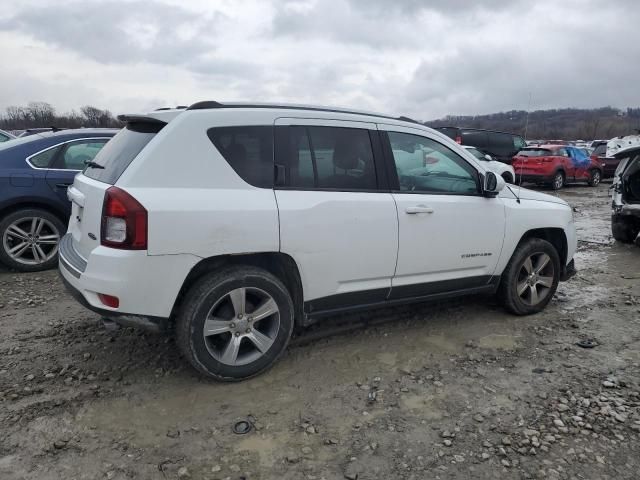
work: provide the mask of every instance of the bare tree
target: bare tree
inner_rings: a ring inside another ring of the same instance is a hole
[[[30,102],[27,107],[26,110],[28,117],[35,125],[45,126],[49,126],[53,125],[55,117],[55,110],[53,106],[45,102]]]

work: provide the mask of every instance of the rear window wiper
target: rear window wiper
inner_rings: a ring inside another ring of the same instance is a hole
[[[85,161],[84,163],[87,168],[91,168],[104,169],[105,167],[93,161]]]

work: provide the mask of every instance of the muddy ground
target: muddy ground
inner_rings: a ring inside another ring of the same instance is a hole
[[[634,479],[640,476],[640,248],[614,243],[610,237],[608,183],[596,188],[572,186],[559,194],[574,206],[580,241],[576,262],[580,274],[560,287],[555,299],[543,313],[523,319],[508,315],[490,299],[476,298],[444,304],[397,308],[332,319],[312,333],[349,322],[384,322],[326,338],[297,342],[273,369],[259,377],[239,384],[217,384],[201,378],[178,357],[172,338],[133,330],[105,331],[97,315],[84,310],[65,293],[55,271],[35,274],[0,273],[0,479],[315,479],[470,479],[501,478]],[[256,428],[244,436],[232,432],[233,423],[248,418]],[[589,339],[599,343],[595,348],[583,349],[576,342]]]

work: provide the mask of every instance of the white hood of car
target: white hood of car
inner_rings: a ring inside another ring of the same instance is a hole
[[[517,195],[522,200],[526,200],[539,201],[559,204],[569,206],[569,204],[564,200],[557,196],[519,187],[514,185],[506,186],[500,193],[500,198],[506,198],[515,199]]]

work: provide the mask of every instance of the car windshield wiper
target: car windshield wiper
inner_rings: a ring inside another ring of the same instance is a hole
[[[91,168],[104,169],[105,167],[93,161],[85,161],[85,164],[87,168]]]

